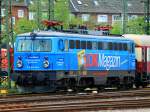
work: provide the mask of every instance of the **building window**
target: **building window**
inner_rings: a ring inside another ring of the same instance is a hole
[[[29,12],[29,20],[34,20],[35,14],[34,12]]]
[[[12,24],[15,25],[15,17],[12,17]]]
[[[119,15],[112,15],[112,20],[113,22],[117,21],[121,21],[121,16]]]
[[[82,14],[82,20],[85,21],[89,21],[90,15],[88,14]]]
[[[95,0],[93,1],[95,6],[98,6],[99,4],[97,0]]]
[[[108,16],[106,15],[98,15],[97,17],[97,21],[100,22],[108,22]]]
[[[5,15],[5,9],[1,9],[1,16],[4,17]]]
[[[42,18],[45,19],[47,19],[48,15],[47,12],[43,12],[42,14]]]
[[[23,18],[24,16],[24,10],[18,10],[18,16],[19,18]]]
[[[128,20],[132,20],[137,18],[139,16],[135,15],[129,15],[128,18]]]
[[[79,0],[77,0],[78,5],[82,5],[82,2]]]

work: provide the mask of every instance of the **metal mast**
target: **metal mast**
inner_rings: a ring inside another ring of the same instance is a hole
[[[49,3],[48,8],[48,20],[51,21],[49,20],[54,20],[54,0],[48,0],[48,5]]]
[[[2,30],[1,25],[2,27],[2,20],[1,22],[2,18],[2,15],[0,10],[0,44],[1,42],[1,38]],[[2,9],[2,1],[0,0],[0,9]]]
[[[36,0],[37,8],[37,9],[36,13],[37,11],[36,15],[38,27],[39,30],[41,27],[41,0]]]
[[[11,88],[10,73],[10,51],[9,53],[10,48],[9,44],[10,42],[10,37],[9,32],[10,34],[9,25],[9,0],[5,0],[5,10],[6,8],[5,13],[6,15],[5,20],[5,25],[6,23],[5,28],[6,35],[7,43],[7,51],[8,65],[8,88]]]
[[[122,3],[123,7],[123,24],[122,22],[123,28],[123,34],[127,33],[126,32],[126,29],[127,25],[126,27],[127,19],[127,0],[124,0],[122,1],[123,5]]]
[[[14,42],[13,37],[13,24],[12,11],[12,0],[9,0],[10,10],[9,8],[10,14],[10,26],[11,32],[10,30],[11,43],[14,44],[13,40]]]
[[[146,24],[147,22],[146,29],[146,34],[149,35],[150,33],[150,10],[149,12],[150,8],[150,0],[147,0],[146,7],[147,10],[146,15]]]

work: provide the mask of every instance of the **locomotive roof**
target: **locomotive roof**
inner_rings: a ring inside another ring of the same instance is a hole
[[[137,46],[150,46],[150,35],[142,35],[130,34],[126,34],[122,36],[126,37],[125,38],[133,40]]]
[[[117,39],[124,40],[129,40],[131,39],[127,39],[121,36],[100,36],[90,35],[78,34],[64,33],[60,32],[48,31],[39,31],[37,32],[33,32],[37,35],[35,36],[44,36],[42,37],[46,36],[45,37],[49,36],[58,37],[63,37],[76,38],[80,38],[78,37],[84,38],[88,38],[92,39],[97,38],[106,39],[110,39],[115,40],[115,39],[119,40]],[[27,36],[31,36],[31,33],[25,33],[23,34],[17,35],[21,37]]]

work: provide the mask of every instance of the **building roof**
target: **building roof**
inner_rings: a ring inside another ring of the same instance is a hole
[[[69,0],[70,2],[70,8],[72,13],[118,13],[116,14],[121,13],[123,12],[123,0]],[[127,5],[128,13],[133,13],[137,14],[135,13],[141,14],[139,13],[144,13],[144,3],[141,2],[141,0],[128,0]]]
[[[16,6],[23,7],[27,7],[29,6],[25,3],[14,3],[11,5]]]
[[[12,6],[27,7],[28,7],[28,4],[26,2],[22,2],[12,1]],[[3,0],[2,3],[2,7],[5,7],[6,4]]]

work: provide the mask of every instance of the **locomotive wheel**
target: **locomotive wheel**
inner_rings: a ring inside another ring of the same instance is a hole
[[[77,83],[75,79],[73,78],[69,79],[68,80],[68,85],[69,89],[71,89],[75,90],[76,88]]]
[[[148,86],[148,84],[147,83],[143,83],[142,86],[144,88]]]
[[[141,86],[139,84],[135,84],[135,86],[137,89]]]

